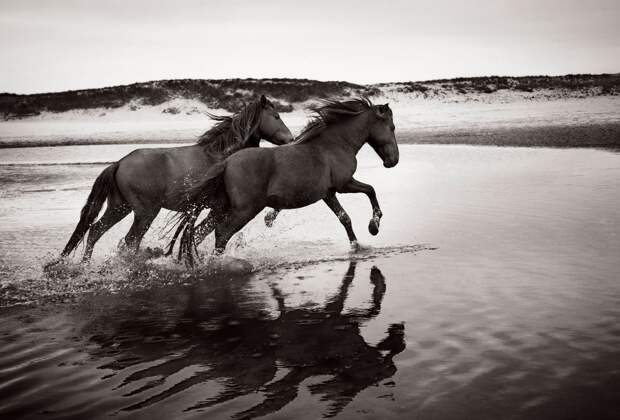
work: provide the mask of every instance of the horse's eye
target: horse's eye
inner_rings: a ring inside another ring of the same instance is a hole
[[[276,114],[275,116],[274,114],[274,118],[277,120],[281,119],[280,118],[280,116]]]

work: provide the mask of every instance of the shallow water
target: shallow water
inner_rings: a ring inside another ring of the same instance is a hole
[[[203,267],[193,273],[167,260],[124,259],[115,255],[115,245],[128,229],[130,217],[107,234],[97,248],[91,267],[69,265],[47,278],[40,265],[65,244],[93,179],[105,166],[69,163],[113,161],[128,151],[126,146],[102,146],[95,154],[91,148],[68,147],[54,157],[43,148],[0,157],[0,274],[3,304],[32,302],[25,306],[5,307],[0,332],[0,412],[3,417],[82,418],[117,416],[123,418],[318,418],[332,415],[343,418],[618,418],[620,411],[620,154],[594,150],[525,149],[459,146],[401,146],[401,164],[386,171],[370,149],[360,152],[357,178],[375,185],[384,213],[380,234],[373,238],[365,229],[372,210],[364,196],[340,196],[366,249],[351,255],[343,228],[323,204],[280,214],[273,229],[265,229],[259,217],[234,239],[227,254],[253,263],[255,271],[242,276]],[[164,245],[158,234],[166,222],[163,214],[145,244]]]

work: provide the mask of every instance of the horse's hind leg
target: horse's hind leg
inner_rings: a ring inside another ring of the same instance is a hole
[[[249,208],[237,209],[232,211],[224,221],[216,226],[215,233],[216,238],[215,245],[214,254],[219,254],[223,253],[230,238],[241,229],[259,213],[263,209]]]
[[[158,207],[156,210],[145,213],[134,213],[134,221],[129,231],[125,237],[125,242],[129,250],[136,252],[138,251],[140,244],[145,234],[149,229],[151,224],[156,217],[160,209]]]
[[[85,262],[91,259],[94,246],[104,233],[130,213],[131,209],[125,204],[119,204],[121,205],[109,206],[108,207],[102,217],[90,227],[86,245],[82,261]]]

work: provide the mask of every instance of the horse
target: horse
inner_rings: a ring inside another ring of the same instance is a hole
[[[313,109],[316,115],[294,142],[277,148],[242,150],[211,167],[200,182],[188,187],[183,206],[192,209],[179,216],[181,222],[178,228],[185,227],[179,254],[186,253],[189,263],[193,265],[193,250],[195,246],[195,220],[204,207],[212,209],[206,221],[206,235],[214,228],[216,237],[214,253],[221,255],[231,237],[266,207],[271,207],[278,210],[304,207],[322,199],[336,215],[345,229],[352,243],[356,241],[349,217],[336,198],[336,193],[365,193],[369,198],[373,208],[373,215],[369,224],[369,231],[378,231],[379,221],[382,215],[373,187],[353,179],[357,164],[356,155],[362,146],[368,142],[382,160],[385,168],[392,168],[398,163],[399,155],[392,112],[388,104],[375,105],[367,98],[342,101],[328,101]]]
[[[61,258],[68,256],[83,239],[87,231],[89,232],[83,258],[84,263],[90,259],[95,244],[105,232],[133,211],[135,220],[125,238],[125,246],[131,251],[137,252],[143,237],[162,208],[177,211],[186,210],[178,204],[186,201],[183,195],[187,188],[199,185],[205,174],[218,162],[237,151],[246,148],[258,147],[261,138],[278,145],[289,143],[294,139],[290,131],[281,119],[273,104],[262,95],[260,99],[246,106],[239,112],[231,116],[208,115],[218,123],[201,136],[194,145],[168,148],[145,148],[135,150],[103,170],[95,181],[87,200],[81,211],[79,222],[61,254]],[[107,207],[101,218],[94,223],[106,199]]]
[[[323,200],[334,213],[341,222],[345,229],[350,243],[351,248],[354,252],[359,249],[359,243],[352,227],[350,217],[341,205],[335,194],[327,199]],[[374,187],[371,185],[356,181],[357,186],[361,192],[367,195],[373,209],[373,215],[368,225],[368,230],[371,235],[375,236],[378,234],[382,212],[379,205]],[[209,215],[200,223],[195,227],[192,240],[193,247],[197,250],[197,246],[215,229],[215,219],[214,215]],[[186,224],[180,223],[174,235],[168,245],[168,249],[165,255],[168,256],[172,254],[174,246],[181,232],[187,227]],[[273,209],[264,216],[264,222],[266,227],[271,228],[282,209]],[[181,260],[186,249],[186,245],[187,241],[182,241],[179,250],[178,259]]]

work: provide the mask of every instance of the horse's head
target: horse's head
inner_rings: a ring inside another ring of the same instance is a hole
[[[279,145],[290,143],[294,138],[288,127],[284,124],[274,106],[263,94],[260,99],[261,111],[258,127],[260,138],[264,139],[274,144]]]
[[[389,168],[393,167],[399,162],[399,151],[395,136],[395,126],[393,122],[393,116],[388,104],[383,105],[377,105],[373,106],[370,118],[369,131],[369,138],[368,142],[383,161],[384,167]]]

